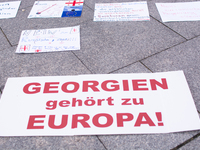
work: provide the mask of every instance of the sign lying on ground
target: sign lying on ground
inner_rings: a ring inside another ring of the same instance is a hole
[[[22,31],[18,46],[16,52],[17,53],[29,53],[48,52],[57,51],[76,50],[80,50],[80,26],[73,26],[75,27],[59,28],[50,29],[34,30],[26,30]]]
[[[145,1],[143,2],[134,2],[116,3],[97,3],[95,4],[94,21],[139,21],[150,20],[147,4],[147,2]]]
[[[82,12],[83,4],[84,0],[75,0],[71,1],[37,1],[35,2],[31,11],[28,17],[29,18],[45,18],[62,17],[80,17]]]
[[[16,16],[17,12],[19,8],[21,1],[15,1],[11,2],[8,2],[0,3],[0,19],[11,18],[17,17]]]
[[[196,21],[200,20],[200,2],[184,2],[182,3],[156,3],[156,5],[160,15],[163,22],[178,21]]]
[[[65,76],[53,77],[35,77],[9,78],[5,86],[0,102],[0,136],[53,136],[76,135],[118,134],[132,134],[155,133],[163,133],[183,131],[200,129],[200,120],[184,75],[182,71],[175,72],[156,73],[146,74],[118,74],[96,75]]]

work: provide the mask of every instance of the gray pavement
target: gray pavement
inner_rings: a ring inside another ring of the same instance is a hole
[[[66,75],[89,74],[133,73],[145,73],[169,71],[184,70],[188,83],[198,111],[200,111],[200,43],[200,21],[184,22],[174,22],[162,23],[160,16],[155,5],[156,2],[186,2],[186,0],[147,0],[151,21],[133,22],[93,22],[94,8],[95,3],[112,2],[129,2],[133,0],[85,0],[83,10],[82,16],[78,18],[58,18],[36,19],[28,19],[27,17],[35,0],[22,0],[19,10],[16,17],[17,18],[0,20],[0,95],[8,77],[41,76],[55,76]],[[154,149],[179,149],[184,150],[193,149],[198,150],[200,146],[200,131],[192,131],[188,132],[184,132],[164,134],[120,135],[77,136],[53,137],[0,137],[0,149],[49,149],[47,150],[68,149],[70,150],[77,149],[143,149],[147,150]],[[75,51],[29,54],[15,54],[16,47],[22,30],[66,27],[80,25],[81,31],[81,51]],[[10,0],[0,0],[1,3]],[[188,3],[195,0],[187,0]]]

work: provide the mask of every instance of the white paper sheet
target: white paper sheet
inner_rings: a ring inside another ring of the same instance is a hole
[[[163,22],[180,21],[199,21],[200,19],[200,2],[184,2],[180,3],[156,3],[156,6],[158,10],[160,15]]]
[[[11,2],[8,2],[0,3],[0,19],[11,18],[17,17],[16,16],[17,12],[19,8],[21,1],[15,1]]]
[[[81,16],[84,0],[75,0],[71,1],[37,1],[35,2],[29,15],[28,18],[47,18],[64,17],[79,17]]]
[[[22,31],[18,46],[16,52],[17,53],[29,53],[48,52],[58,51],[75,50],[80,50],[80,26],[73,26],[75,27],[59,28],[50,29],[32,30],[26,30]]]
[[[78,135],[118,134],[139,134],[162,133],[176,132],[194,130],[200,129],[200,120],[193,100],[184,75],[182,71],[177,71],[173,72],[153,73],[127,74],[116,74],[94,75],[64,76],[42,77],[31,77],[9,78],[3,91],[0,102],[0,136],[55,136]]]
[[[95,4],[94,21],[143,21],[150,20],[147,4],[146,0],[142,2],[133,2],[115,3],[97,3]]]

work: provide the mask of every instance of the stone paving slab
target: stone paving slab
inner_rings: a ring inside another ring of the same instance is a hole
[[[5,49],[6,47],[10,47],[11,46],[5,36],[0,27],[0,40],[1,38],[0,43],[0,51]]]
[[[163,23],[160,16],[156,6],[155,3],[165,3],[182,2],[186,2],[199,1],[197,0],[164,0],[166,1],[160,0],[150,0],[152,1],[148,1],[148,6],[151,17],[152,16],[171,29],[175,31],[187,39],[190,39],[199,35],[200,35],[200,22],[198,21],[187,21],[173,22],[169,22]]]
[[[1,59],[0,68],[0,86],[2,87],[4,86],[6,81],[8,77],[14,77],[18,76],[19,72],[19,65],[20,65],[15,53],[14,52],[16,48],[17,47],[10,47],[12,48],[8,48],[2,51],[0,51],[0,61]]]
[[[182,150],[199,150],[200,146],[200,137],[197,138],[188,143],[179,149]]]
[[[117,135],[103,136],[99,136],[100,139],[103,143],[107,149],[114,150],[131,149],[136,150],[134,149],[147,150],[159,150],[157,149],[164,150],[168,150],[173,148],[182,143],[188,139],[192,137],[198,133],[197,131],[191,131],[193,132],[174,133],[169,134],[165,134],[139,135]]]
[[[90,70],[94,73],[108,73],[112,71],[132,63],[156,53],[170,47],[182,42],[186,40],[170,30],[153,19],[150,21],[136,22],[96,22],[90,21],[81,24],[81,50],[74,52]]]
[[[67,137],[0,137],[0,149],[7,150],[13,149],[20,150],[65,150],[84,150],[82,149],[92,150],[96,149],[101,150],[105,150],[105,149],[101,142],[100,142],[96,136],[73,136],[69,137],[65,136]]]
[[[90,74],[90,73],[86,67],[69,51],[67,52],[44,53],[30,54],[15,54],[16,46],[2,51],[0,51],[0,61],[1,59],[0,68],[0,86],[6,85],[5,84],[5,83],[8,77],[15,77],[34,76],[52,76],[71,75],[86,74]]]
[[[19,10],[17,16],[14,18],[10,19],[6,19],[0,20],[0,26],[5,34],[12,45],[17,45],[19,41],[19,40],[22,30],[33,30],[40,29],[59,28],[73,26],[80,25],[81,22],[86,22],[84,21],[92,20],[93,16],[93,11],[85,5],[84,5],[81,17],[75,17],[53,18],[35,18],[31,19],[27,18],[29,14],[32,7],[29,7],[24,10],[26,11]]]
[[[144,64],[154,72],[174,71],[177,70],[183,70],[185,74],[188,83],[193,97],[196,105],[197,109],[200,110],[200,99],[199,95],[200,87],[200,58],[200,50],[199,52],[200,46],[199,44],[200,40],[200,36],[196,38],[191,40],[174,47],[170,49],[148,58],[142,61]]]
[[[151,71],[147,69],[144,65],[139,62],[136,62],[136,63],[126,66],[122,68],[120,68],[117,70],[111,73],[117,74],[115,73],[151,73]]]

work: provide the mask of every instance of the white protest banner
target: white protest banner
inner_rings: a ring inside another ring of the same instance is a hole
[[[84,0],[74,0],[72,1],[37,1],[35,2],[31,11],[28,17],[29,18],[46,18],[63,17],[79,17],[81,16]]]
[[[200,129],[200,120],[193,100],[184,75],[182,71],[175,72],[134,74],[118,74],[92,75],[45,77],[35,77],[9,78],[5,86],[0,102],[0,136],[54,136],[77,135],[117,134],[133,134],[156,133],[164,133],[194,130]]]
[[[133,2],[115,3],[97,3],[95,4],[94,21],[145,21],[150,20],[147,4],[147,2],[145,1],[143,2]]]
[[[50,29],[34,30],[26,30],[22,31],[18,46],[16,50],[16,53],[29,53],[48,52],[57,51],[76,50],[80,50],[80,26],[73,26],[75,27],[59,28]]]
[[[11,18],[17,17],[16,16],[17,12],[19,8],[21,1],[15,1],[11,2],[8,2],[0,3],[0,19]]]
[[[180,3],[156,3],[156,6],[158,10],[160,15],[163,22],[180,21],[196,21],[200,20],[200,2],[184,2]]]

